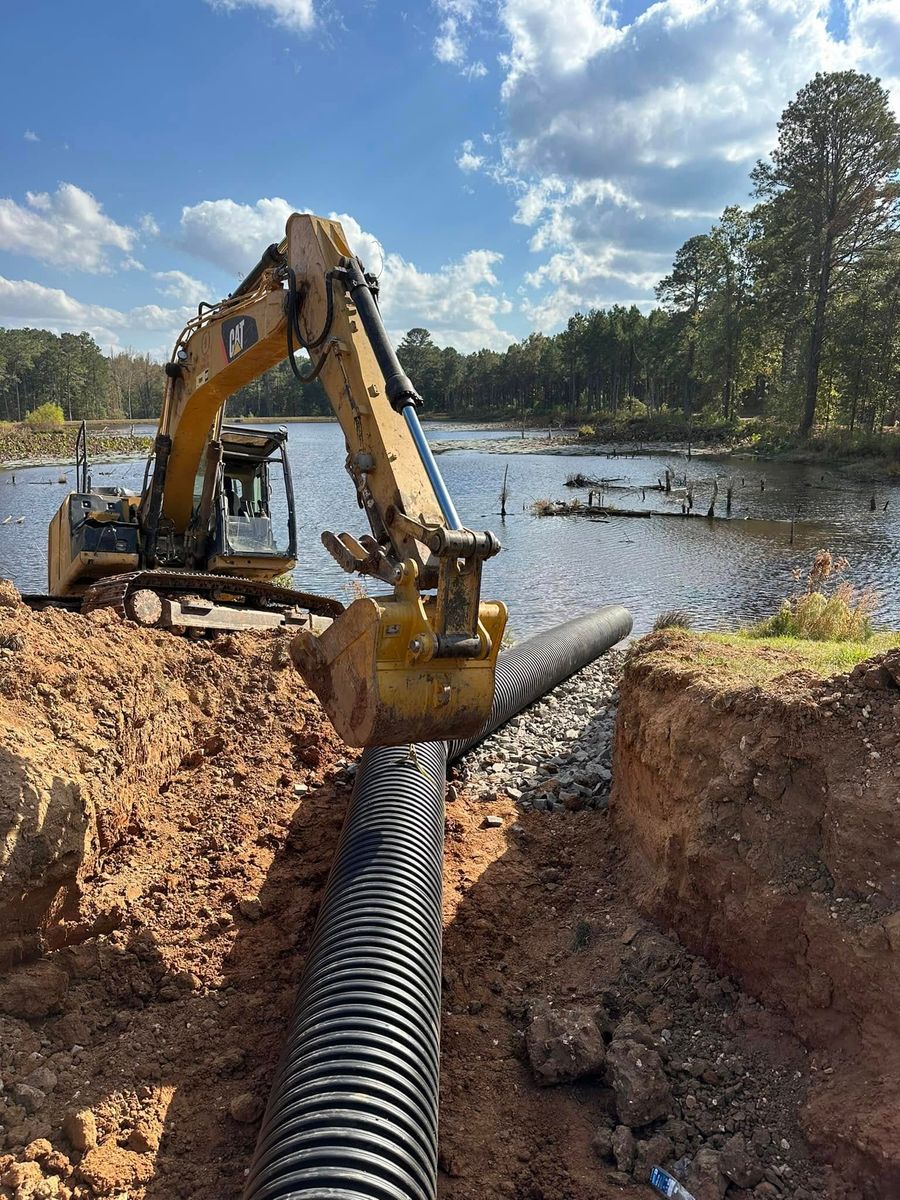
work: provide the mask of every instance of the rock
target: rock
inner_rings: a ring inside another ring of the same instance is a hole
[[[634,1164],[635,1144],[633,1134],[626,1125],[618,1125],[612,1134],[611,1143],[612,1153],[617,1165],[618,1170],[626,1174],[630,1173]]]
[[[526,1032],[526,1047],[530,1063],[536,1081],[541,1087],[570,1081],[599,1072],[603,1067],[606,1055],[602,1034],[596,1022],[593,1008],[553,1009],[547,1006],[534,1014]]]
[[[770,1131],[762,1126],[753,1131],[751,1138],[751,1143],[756,1151],[760,1152],[770,1145],[772,1139]]]
[[[63,1131],[73,1148],[80,1151],[87,1151],[93,1149],[97,1144],[98,1139],[96,1121],[94,1115],[90,1109],[84,1109],[79,1111],[68,1113],[63,1122]]]
[[[617,1112],[623,1124],[636,1128],[669,1114],[672,1102],[671,1093],[660,1056],[655,1050],[630,1039],[624,1040],[615,1037],[607,1053],[608,1072],[615,1095]]]
[[[6,1170],[1,1178],[4,1186],[14,1191],[17,1199],[20,1197],[24,1200],[34,1197],[37,1190],[44,1182],[43,1172],[38,1164],[32,1161],[15,1163]]]
[[[90,1041],[90,1028],[79,1013],[67,1013],[56,1021],[52,1027],[53,1034],[63,1046],[70,1047],[76,1044],[85,1045]]]
[[[656,1040],[649,1027],[633,1012],[629,1012],[616,1026],[613,1032],[614,1040],[623,1041],[628,1040],[637,1042],[652,1049],[656,1049]]]
[[[157,1124],[145,1119],[139,1119],[129,1136],[126,1144],[128,1149],[140,1154],[155,1152],[159,1148],[161,1137],[160,1130]]]
[[[24,1082],[30,1086],[39,1089],[45,1093],[53,1092],[56,1088],[58,1080],[56,1074],[47,1067],[38,1067],[27,1076]]]
[[[42,1165],[45,1171],[49,1171],[63,1177],[67,1177],[72,1172],[72,1165],[70,1159],[64,1154],[58,1151],[53,1151],[42,1160]]]
[[[684,1182],[685,1186],[692,1194],[696,1200],[724,1200],[728,1183],[720,1169],[720,1154],[709,1146],[704,1145],[697,1151]]]
[[[260,919],[262,915],[262,905],[258,897],[241,899],[238,904],[238,909],[242,916],[251,921],[256,921]]]
[[[46,1101],[46,1093],[40,1089],[24,1083],[16,1084],[13,1090],[17,1101],[30,1115],[41,1109]]]
[[[668,1162],[672,1156],[673,1148],[671,1140],[662,1133],[657,1133],[645,1140],[638,1140],[635,1145],[634,1161],[632,1173],[636,1181],[643,1183],[648,1183],[652,1167]]]
[[[613,1131],[607,1128],[601,1128],[595,1134],[592,1139],[591,1145],[594,1152],[599,1158],[605,1161],[609,1161],[613,1158],[612,1143],[612,1137]]]
[[[486,828],[499,828],[503,826],[503,818],[495,815],[490,815],[484,818],[483,826]]]
[[[153,1166],[145,1157],[119,1146],[112,1137],[89,1150],[79,1165],[78,1174],[101,1197],[123,1191],[127,1196],[134,1186],[148,1182],[153,1174]]]
[[[44,959],[10,972],[0,983],[0,1011],[10,1015],[30,1019],[46,1017],[60,1008],[68,987],[68,976],[65,971]]]
[[[743,1134],[736,1134],[727,1140],[721,1151],[719,1167],[728,1180],[745,1189],[751,1189],[763,1180],[763,1169],[753,1154],[748,1152]]]
[[[22,1154],[22,1158],[26,1161],[37,1161],[42,1160],[49,1156],[53,1151],[52,1145],[48,1139],[42,1138],[33,1141],[26,1146]]]
[[[232,1100],[229,1106],[229,1111],[232,1118],[239,1123],[252,1124],[262,1115],[263,1107],[262,1101],[250,1091],[240,1094]]]
[[[175,973],[173,980],[174,985],[183,990],[190,991],[196,991],[201,990],[203,986],[203,982],[199,975],[194,972],[187,969],[182,969]]]

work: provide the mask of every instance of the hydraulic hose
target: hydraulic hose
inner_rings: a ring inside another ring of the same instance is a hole
[[[632,622],[628,610],[614,604],[526,641],[499,658],[493,712],[478,736],[453,742],[369,749],[364,753],[315,928],[283,1054],[275,1076],[244,1193],[244,1200],[434,1200],[437,1186],[437,1140],[440,1022],[445,767],[499,726],[630,633]]]

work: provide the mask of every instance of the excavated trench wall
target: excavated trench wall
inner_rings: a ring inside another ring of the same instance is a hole
[[[58,612],[31,613],[8,583],[0,582],[0,969],[34,955],[42,946],[50,948],[104,929],[80,929],[72,923],[80,890],[106,851],[132,826],[153,821],[153,800],[185,758],[216,750],[202,740],[212,717],[243,705],[255,680],[265,696],[264,665],[229,659],[230,639],[221,639],[216,652],[167,635],[141,631],[104,612],[84,617]],[[100,920],[113,929],[118,915],[112,911]]]
[[[830,1064],[808,1102],[806,1120],[810,1135],[834,1161],[880,1196],[900,1194],[900,1141],[894,1119],[898,1107],[900,971],[900,652],[861,664],[849,675],[824,681],[795,670],[758,686],[742,680],[739,662],[728,664],[728,647],[716,668],[698,659],[696,638],[680,633],[646,638],[632,653],[623,680],[616,738],[611,812],[642,907],[768,1005],[783,1010],[806,1045]]]

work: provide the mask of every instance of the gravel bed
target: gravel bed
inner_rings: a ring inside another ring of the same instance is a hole
[[[611,783],[611,753],[618,692],[626,651],[615,647],[506,724],[467,755],[454,771],[454,777],[486,797],[504,792],[525,811],[593,808],[603,810],[608,806]]]

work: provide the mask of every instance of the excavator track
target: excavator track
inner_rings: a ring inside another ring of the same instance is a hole
[[[112,610],[125,620],[132,620],[128,599],[139,592],[151,592],[165,598],[199,596],[211,600],[222,600],[230,606],[254,609],[275,609],[302,608],[317,616],[335,618],[344,611],[344,606],[337,600],[275,585],[266,581],[196,572],[163,570],[143,570],[109,577],[98,581],[89,587],[82,598],[81,611],[87,613],[101,609]]]

